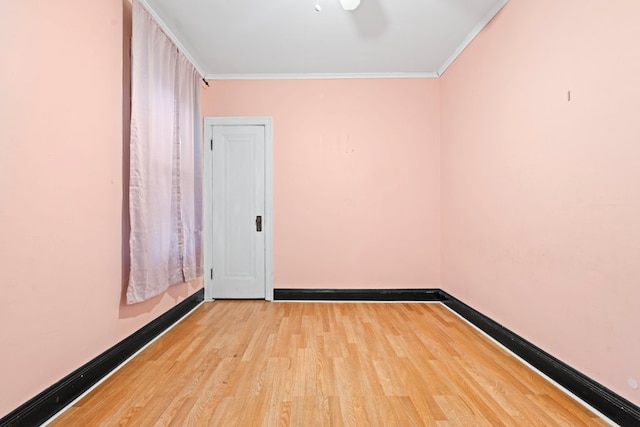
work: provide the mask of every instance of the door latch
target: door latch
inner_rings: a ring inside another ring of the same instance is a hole
[[[258,232],[262,232],[262,216],[257,216],[255,221],[256,225],[256,231]]]

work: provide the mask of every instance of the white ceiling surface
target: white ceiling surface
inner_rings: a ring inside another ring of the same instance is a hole
[[[241,78],[405,77],[436,77],[442,73],[508,0],[361,0],[360,6],[354,11],[344,11],[337,0],[141,0],[204,76],[209,79]],[[319,1],[322,10],[318,13],[314,8]]]

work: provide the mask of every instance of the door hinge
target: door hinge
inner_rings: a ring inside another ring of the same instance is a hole
[[[213,269],[211,269],[210,272],[210,278],[213,279]]]
[[[211,139],[210,144],[210,148],[212,152],[213,149],[213,139]]]

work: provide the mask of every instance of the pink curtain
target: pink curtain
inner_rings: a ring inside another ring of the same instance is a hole
[[[172,285],[193,280],[202,274],[201,236],[202,232],[202,172],[201,159],[200,78],[195,68],[178,50],[142,5],[136,0],[133,4],[132,65],[132,100],[129,195],[131,228],[130,237],[131,266],[127,294],[128,304],[144,301],[160,294]]]

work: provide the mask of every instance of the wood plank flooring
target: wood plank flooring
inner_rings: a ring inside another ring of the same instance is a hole
[[[218,301],[202,305],[192,314],[51,424],[57,426],[440,426],[586,426],[606,424],[476,331],[440,304],[294,303],[272,303],[261,301]]]

